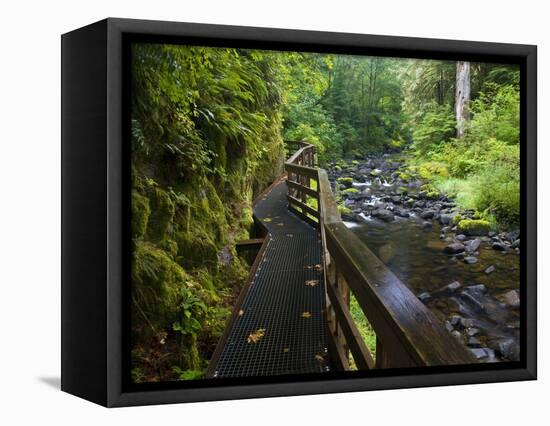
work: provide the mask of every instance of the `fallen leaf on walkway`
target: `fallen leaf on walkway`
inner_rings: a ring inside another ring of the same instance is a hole
[[[268,223],[272,221],[272,218],[268,217],[265,218],[261,220],[263,220],[263,221]]]
[[[305,281],[305,285],[308,286],[315,287],[319,282],[319,280],[311,279],[312,280],[307,280]]]
[[[258,329],[250,334],[247,339],[247,343],[257,343],[264,337],[266,329]]]
[[[324,363],[325,360],[323,356],[319,354],[316,354],[315,357],[316,360],[321,363]]]
[[[238,316],[242,316],[244,313],[244,311],[243,310],[239,310]]]
[[[286,236],[291,238],[294,237],[294,234],[286,234]]]
[[[309,318],[311,317],[311,313],[306,311],[307,312],[303,312],[301,316],[303,318]]]
[[[283,347],[283,352],[286,353],[287,353],[291,350],[287,347],[285,347],[284,349]]]

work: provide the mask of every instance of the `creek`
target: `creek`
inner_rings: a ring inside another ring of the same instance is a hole
[[[482,362],[514,361],[519,359],[519,301],[520,263],[519,232],[481,232],[476,235],[459,234],[452,218],[459,214],[466,219],[474,215],[474,211],[463,211],[444,194],[427,193],[421,190],[423,180],[413,176],[403,180],[404,161],[400,155],[386,155],[331,165],[327,168],[334,192],[339,194],[348,210],[342,214],[343,221],[445,325],[449,333],[469,347],[476,358]]]

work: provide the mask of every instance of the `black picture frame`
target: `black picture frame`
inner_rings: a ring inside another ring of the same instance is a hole
[[[536,320],[537,218],[536,214],[537,124],[537,46],[526,45],[336,33],[110,18],[62,35],[62,384],[62,390],[108,407],[307,394],[526,380],[536,380]],[[134,388],[125,381],[128,370],[128,322],[126,293],[129,283],[128,187],[129,183],[128,117],[128,44],[135,40],[285,50],[364,54],[384,56],[498,62],[519,64],[521,72],[521,295],[521,358],[520,362],[421,369],[380,370],[378,374],[273,378],[246,381],[212,382],[198,381],[191,384],[172,383]]]

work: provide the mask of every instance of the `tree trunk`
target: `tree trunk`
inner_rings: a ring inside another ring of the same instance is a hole
[[[456,67],[456,81],[455,104],[457,135],[458,138],[463,137],[465,130],[470,119],[469,107],[470,97],[470,62],[458,61]]]

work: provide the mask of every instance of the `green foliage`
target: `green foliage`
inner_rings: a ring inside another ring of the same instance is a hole
[[[132,213],[131,217],[132,223],[131,229],[132,229],[132,238],[138,238],[142,237],[146,233],[147,225],[151,212],[149,204],[149,200],[144,196],[135,191],[132,191],[132,202],[131,200]]]
[[[350,297],[350,312],[353,319],[358,328],[360,333],[364,340],[366,345],[374,359],[376,355],[376,335],[373,329],[360,306],[353,294]]]
[[[139,380],[169,380],[198,378],[195,372],[203,370],[230,313],[230,306],[246,277],[247,267],[235,252],[234,241],[248,237],[251,222],[251,199],[281,173],[283,156],[281,107],[284,97],[284,60],[280,55],[268,52],[152,44],[135,44],[132,48],[132,233],[134,240],[132,267],[132,291],[133,367],[139,368],[143,375]],[[181,372],[167,367],[175,363]],[[220,254],[225,253],[223,263]]]
[[[204,377],[204,372],[201,370],[184,370],[177,366],[173,366],[173,371],[176,375],[179,381],[180,380],[194,380],[199,379]]]
[[[455,134],[455,120],[451,108],[447,105],[440,105],[433,103],[427,105],[413,132],[414,148],[418,155],[422,157],[428,156],[434,151],[438,149],[439,145],[447,140]]]
[[[190,334],[195,336],[201,327],[201,322],[204,318],[208,308],[202,300],[185,287],[179,287],[179,295],[180,299],[178,315],[179,319],[173,323],[172,329],[184,335]]]
[[[415,165],[421,177],[435,183],[438,190],[454,198],[462,208],[473,209],[484,213],[490,221],[496,220],[501,226],[513,226],[519,223],[520,198],[519,193],[519,77],[517,68],[498,66],[492,68],[475,66],[476,78],[476,97],[469,103],[472,117],[464,137],[460,139],[453,139],[453,123],[449,107],[444,105],[434,108],[432,103],[424,112],[418,113],[414,131]],[[434,169],[433,164],[440,164],[442,168],[438,171]]]
[[[472,236],[479,235],[486,235],[491,229],[491,224],[489,221],[480,219],[474,219],[470,220],[466,219],[467,220],[462,220],[458,223],[457,228],[457,232],[463,234]]]

